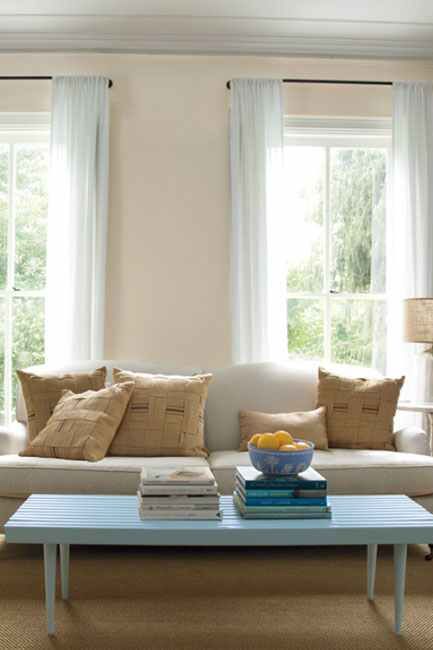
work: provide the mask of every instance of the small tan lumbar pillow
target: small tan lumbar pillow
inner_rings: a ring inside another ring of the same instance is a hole
[[[319,367],[318,406],[326,406],[327,412],[327,427],[329,446],[339,448],[368,449],[394,449],[393,442],[393,420],[396,410],[401,388],[404,382],[404,377],[396,379],[366,379],[360,378],[354,379],[335,375]]]
[[[317,449],[328,449],[328,444],[326,426],[326,409],[322,407],[311,411],[273,414],[253,411],[240,411],[239,415],[241,440],[240,450],[245,451],[248,449],[247,444],[249,439],[256,433],[268,432],[273,433],[280,430],[288,431],[293,437],[308,440],[314,443]]]
[[[110,455],[125,456],[206,456],[207,452],[204,446],[204,411],[211,375],[183,376],[156,375],[131,372],[113,368],[113,382],[117,384],[133,380],[135,387],[123,420],[109,451]]]
[[[118,428],[126,409],[134,387],[133,382],[128,382],[120,385],[116,385],[96,391],[91,390],[78,394],[65,390],[46,426],[20,455],[77,460],[97,461],[104,458]]]
[[[29,440],[33,440],[45,426],[64,390],[69,390],[75,393],[82,393],[88,390],[99,390],[105,387],[106,373],[106,368],[102,367],[88,373],[71,373],[59,375],[50,375],[42,376],[18,370],[17,374],[20,381],[26,406]]]

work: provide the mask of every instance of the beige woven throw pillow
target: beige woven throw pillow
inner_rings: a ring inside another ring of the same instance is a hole
[[[393,420],[396,410],[401,388],[404,382],[404,377],[396,379],[355,379],[337,376],[319,367],[318,406],[326,406],[327,412],[327,426],[328,442],[330,447],[360,449],[394,449],[393,442]]]
[[[240,451],[246,451],[248,441],[254,433],[275,432],[281,430],[287,431],[297,438],[312,441],[317,449],[327,449],[328,445],[326,427],[326,409],[323,407],[311,411],[273,414],[253,411],[240,411],[239,416],[241,440]]]
[[[124,414],[134,386],[133,381],[94,391],[90,390],[80,394],[65,390],[45,428],[39,433],[25,450],[20,453],[21,456],[34,456],[75,460],[98,461],[104,457],[115,435]]]
[[[207,452],[204,446],[204,411],[211,375],[183,376],[172,376],[145,374],[113,369],[113,382],[120,383],[134,380],[135,386],[124,418],[109,451],[110,455],[145,456],[206,456]]]
[[[45,426],[64,390],[69,390],[75,393],[81,393],[88,390],[99,390],[105,387],[106,373],[106,367],[101,367],[92,372],[80,373],[70,373],[59,375],[50,375],[42,376],[18,370],[17,374],[20,381],[25,402],[27,415],[29,440],[33,440]]]

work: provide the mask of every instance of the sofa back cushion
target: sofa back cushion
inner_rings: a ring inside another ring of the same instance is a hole
[[[295,411],[309,411],[314,409],[317,398],[317,365],[308,363],[278,363],[266,362],[253,364],[237,365],[224,369],[213,371],[213,379],[210,385],[205,417],[205,445],[211,451],[239,449],[240,443],[239,414],[241,410],[260,411],[271,413],[287,413]]]

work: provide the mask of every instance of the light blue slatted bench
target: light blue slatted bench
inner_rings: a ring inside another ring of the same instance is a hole
[[[69,594],[69,548],[71,544],[94,545],[215,546],[367,545],[367,594],[369,599],[373,599],[378,544],[392,544],[394,549],[395,593],[395,632],[400,633],[403,615],[407,544],[429,543],[433,537],[433,515],[407,497],[399,495],[371,496],[329,496],[333,511],[332,520],[246,520],[239,517],[231,497],[221,497],[221,505],[224,515],[222,521],[140,521],[136,496],[54,495],[31,495],[5,525],[6,541],[13,543],[44,544],[45,593],[48,633],[55,634],[54,612],[57,556],[57,547],[60,547],[62,599],[67,599]]]

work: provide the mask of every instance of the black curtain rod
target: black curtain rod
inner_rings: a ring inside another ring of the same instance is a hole
[[[388,86],[392,86],[394,82],[388,81],[381,81],[359,80],[345,80],[323,79],[298,79],[289,78],[285,79],[281,79],[283,83],[316,84],[331,84],[354,85],[365,85]],[[231,85],[230,80],[226,84],[226,88],[230,89]]]
[[[52,80],[54,76],[0,76],[0,81],[5,80]],[[108,79],[108,88],[111,88],[113,85],[113,81],[110,79]]]

